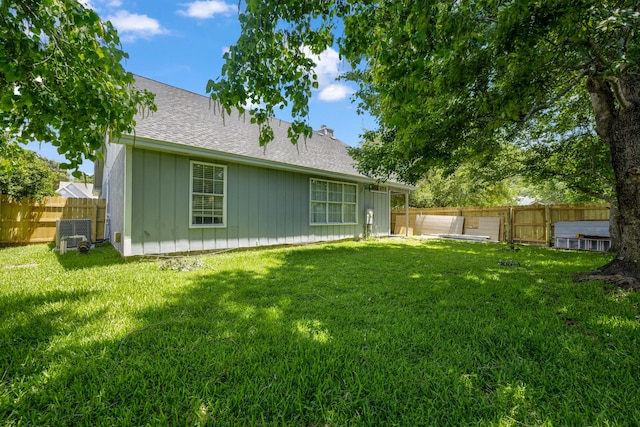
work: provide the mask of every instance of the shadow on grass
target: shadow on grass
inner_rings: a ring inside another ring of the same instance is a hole
[[[78,327],[99,317],[99,313],[89,316],[78,315],[71,307],[90,299],[93,293],[86,291],[71,291],[55,290],[37,295],[21,294],[14,294],[10,299],[6,298],[0,299],[0,418],[10,425],[12,419],[29,420],[33,421],[37,419],[29,407],[30,403],[22,402],[23,397],[28,402],[36,402],[41,411],[46,409],[42,403],[48,400],[39,395],[49,382],[47,370],[61,354],[54,349],[53,342],[71,333]],[[56,388],[64,386],[64,382],[53,380],[51,385]],[[49,397],[54,397],[56,392],[50,392]],[[67,371],[70,366],[64,366],[62,370]]]
[[[521,265],[508,268],[498,265],[498,247],[441,242],[414,245],[368,242],[241,254],[243,267],[228,268],[225,256],[205,258],[207,267],[190,273],[166,271],[166,281],[185,281],[162,305],[152,306],[136,314],[139,327],[118,339],[70,345],[59,360],[40,361],[43,366],[56,365],[59,370],[35,391],[22,388],[15,375],[3,384],[13,397],[2,399],[5,419],[27,423],[253,425],[400,425],[539,424],[567,425],[624,423],[637,419],[640,397],[623,391],[640,379],[640,375],[630,363],[639,356],[637,328],[631,323],[608,324],[602,319],[633,318],[633,306],[606,298],[596,285],[579,289],[562,274],[539,269],[555,259],[554,253],[527,249],[513,255]],[[589,267],[589,260],[576,264],[575,257],[566,256],[567,269]],[[35,306],[48,304],[44,301],[34,301]]]
[[[125,261],[115,249],[107,242],[101,244],[97,244],[91,249],[87,253],[83,253],[77,250],[70,250],[63,254],[55,252],[57,259],[62,267],[66,270],[74,270],[89,269],[97,267],[102,267],[110,265],[115,265],[124,263]],[[55,249],[55,244],[50,244],[51,250]]]

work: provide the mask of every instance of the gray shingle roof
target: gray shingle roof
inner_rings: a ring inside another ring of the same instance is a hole
[[[313,136],[305,142],[301,140],[296,147],[290,141],[287,135],[288,123],[275,119],[271,123],[276,138],[264,148],[258,145],[259,127],[250,123],[250,115],[241,116],[234,114],[223,118],[219,108],[214,108],[208,97],[200,95],[142,77],[136,75],[136,86],[154,93],[158,111],[136,118],[135,137],[167,142],[217,151],[260,160],[268,163],[273,162],[274,167],[284,164],[364,178],[355,168],[355,162],[347,152],[348,146],[340,140],[314,132]]]

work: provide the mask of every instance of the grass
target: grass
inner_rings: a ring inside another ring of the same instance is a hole
[[[82,256],[74,252],[59,256],[46,245],[0,249],[0,423],[7,425],[277,425],[324,426],[358,425],[515,426],[640,425],[640,294],[606,291],[601,283],[573,283],[571,273],[589,270],[610,260],[608,255],[524,247],[515,252],[502,245],[447,241],[384,240],[229,253],[198,258],[202,263],[123,262],[111,247],[105,245]],[[517,265],[500,265],[501,258]]]

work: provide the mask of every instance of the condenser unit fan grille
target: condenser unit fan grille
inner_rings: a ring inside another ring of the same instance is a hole
[[[91,219],[66,219],[64,220],[58,220],[56,224],[56,245],[59,250],[60,246],[60,240],[64,238],[67,242],[67,249],[76,249],[79,243],[83,241],[91,242]]]

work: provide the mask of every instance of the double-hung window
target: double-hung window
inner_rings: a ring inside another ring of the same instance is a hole
[[[317,179],[310,179],[310,221],[312,225],[331,224],[357,224],[357,185],[353,184]]]
[[[225,166],[194,161],[191,161],[190,213],[190,227],[224,227],[226,224],[226,179],[227,171]]]

